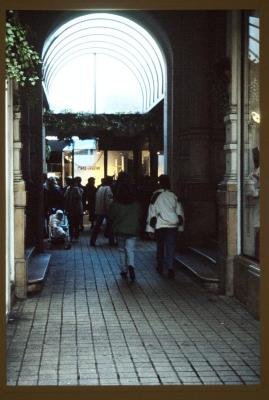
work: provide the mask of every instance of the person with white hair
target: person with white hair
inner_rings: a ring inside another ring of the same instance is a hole
[[[62,210],[57,210],[55,214],[52,214],[50,218],[51,234],[53,238],[57,239],[62,238],[66,238],[67,236],[67,232],[64,219],[64,214]]]

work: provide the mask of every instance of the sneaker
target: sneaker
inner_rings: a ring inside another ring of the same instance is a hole
[[[128,266],[128,269],[130,277],[130,278],[133,282],[135,278],[135,274],[134,269],[132,266]]]
[[[171,269],[169,269],[168,272],[168,278],[170,279],[174,279],[175,275],[175,271]]]

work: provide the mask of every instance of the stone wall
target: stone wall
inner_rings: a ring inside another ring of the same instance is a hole
[[[218,224],[217,184],[223,179],[225,168],[224,146],[225,142],[224,110],[215,95],[214,87],[216,83],[212,78],[215,65],[225,56],[226,48],[226,12],[201,12],[185,11],[181,12],[152,13],[166,33],[171,45],[172,53],[172,60],[168,61],[168,74],[172,75],[173,90],[171,116],[172,120],[171,125],[172,129],[168,133],[168,139],[172,153],[170,169],[174,190],[178,193],[183,202],[186,214],[186,227],[184,237],[189,244],[205,242],[210,238],[217,238]]]

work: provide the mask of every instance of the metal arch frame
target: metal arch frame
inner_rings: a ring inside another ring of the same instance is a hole
[[[158,97],[159,75],[153,60],[150,55],[146,53],[149,57],[151,61],[151,66],[148,62],[144,55],[141,51],[142,47],[135,39],[135,42],[139,44],[139,49],[136,45],[135,49],[137,53],[141,58],[144,62],[140,64],[144,70],[143,64],[147,66],[150,75],[152,80],[152,97],[151,101],[154,102]],[[63,41],[58,43],[52,50],[50,55],[44,61],[45,66],[58,56],[57,48],[61,43],[61,52],[65,47]],[[114,36],[113,37],[116,41],[122,42],[127,45],[127,52],[132,53],[128,48],[130,45],[127,41],[120,37]],[[64,39],[67,47],[72,39],[72,34]],[[107,36],[107,34],[101,33],[96,33],[88,37],[95,36],[99,36],[101,35],[105,37]],[[80,37],[87,37],[88,35],[78,36],[75,40],[79,41]],[[155,75],[153,75],[152,69],[155,69]],[[108,39],[107,44],[111,44]],[[79,32],[78,31],[73,33],[75,34]],[[147,77],[148,73],[145,72]],[[45,80],[46,78],[46,72],[45,74]],[[162,74],[162,71],[159,72]],[[108,38],[112,36],[110,35]],[[114,46],[114,42],[112,45]],[[111,29],[114,30],[116,29]]]
[[[133,31],[138,35],[145,39],[149,49],[151,49],[155,55],[159,65],[159,69],[157,70],[155,63],[149,51],[141,53],[142,59],[143,57],[148,65],[148,61],[143,56],[144,53],[151,59],[153,69],[155,69],[157,85],[156,86],[157,98],[159,94],[158,88],[161,87],[161,94],[163,94],[164,74],[164,63],[163,57],[161,52],[155,40],[144,29],[138,25],[148,36],[147,38],[146,36],[132,26],[126,24],[121,21],[116,21],[117,24],[121,24],[128,28],[129,30]],[[117,31],[124,35],[128,36],[133,40],[140,45],[139,41],[132,35],[128,31],[123,31],[114,27],[108,26],[87,26],[72,32],[69,36],[65,36],[64,40],[68,39],[73,35],[83,30],[96,29],[109,29]],[[60,40],[60,34],[52,40],[51,46],[47,48],[44,58],[46,56],[52,46],[53,48],[52,51],[56,51],[56,47],[62,42],[54,43]],[[61,34],[67,34],[68,30],[81,23],[94,22],[94,19],[90,20],[85,19],[83,22],[77,22],[72,25],[69,25],[67,29],[62,31]],[[115,22],[115,20],[108,18],[95,18],[95,20],[100,19],[98,20],[106,21]],[[162,83],[159,82],[159,72],[161,77]],[[151,39],[154,44],[150,43],[149,39]],[[137,24],[131,20],[130,20],[132,24]],[[156,50],[157,48],[160,54],[158,55]],[[121,39],[116,37],[119,41]],[[163,64],[160,62],[162,59]],[[53,41],[55,46],[53,47]]]
[[[149,65],[145,63],[138,63],[139,68],[136,69],[140,71],[140,75],[142,80],[148,80],[149,92],[151,97],[150,102],[154,102],[156,98],[153,94],[155,82]],[[51,75],[56,67],[53,66],[57,65],[61,62],[61,58],[68,57],[63,54],[57,53],[53,57],[50,61],[46,66],[46,72],[44,78],[48,83],[47,85],[49,89],[49,82],[51,78]],[[111,47],[99,46],[100,51],[102,48],[107,49],[111,49],[111,51],[115,51],[115,47],[122,50],[119,54],[124,54],[126,58],[125,48],[114,43],[109,43],[104,41],[100,41],[94,40],[92,44],[94,48],[98,43],[107,43]],[[131,65],[137,62],[136,54],[131,51],[128,51],[128,55],[133,55],[134,59],[133,59],[128,56]],[[68,51],[73,52],[73,48],[77,47],[77,44],[72,41],[71,47],[69,41],[66,46],[69,46]],[[86,41],[80,44],[90,48],[91,44]],[[61,53],[65,52],[65,46],[62,46]],[[138,53],[139,57],[140,55],[139,51]],[[145,66],[147,66],[147,72]],[[149,75],[151,75],[151,80],[149,76]],[[54,59],[58,58],[58,60]]]
[[[143,84],[144,85],[142,85],[140,80],[139,80],[135,71],[131,69],[129,64],[126,63],[121,59],[113,55],[103,52],[99,52],[98,54],[108,55],[116,59],[127,67],[130,71],[135,77],[137,81],[141,91],[142,99],[142,109],[144,113],[146,109],[145,102],[146,104],[145,98],[147,91],[146,87],[145,86],[144,80],[142,80]],[[84,55],[95,54],[94,50],[90,52],[88,51],[84,53],[80,53],[80,55]],[[75,53],[72,53],[72,55],[70,55],[70,60],[74,59],[76,57]],[[49,88],[46,88],[46,89],[49,94]],[[53,79],[53,77],[49,78],[52,79]],[[94,49],[93,47],[90,49]]]
[[[52,61],[58,56],[57,49],[61,44],[61,51],[70,44],[70,39],[73,35],[77,35],[76,40],[80,40],[83,36],[79,36],[83,30],[100,29],[108,29],[116,31],[120,33],[120,37],[113,36],[115,40],[123,43],[128,47],[118,46],[122,49],[132,55],[135,53],[129,49],[135,49],[135,51],[141,58],[143,62],[139,63],[144,73],[146,78],[142,77],[141,71],[136,67],[139,75],[143,82],[146,94],[146,101],[147,109],[161,97],[163,97],[164,72],[165,65],[162,53],[154,38],[141,26],[132,20],[118,15],[109,13],[95,14],[92,13],[85,16],[77,17],[59,27],[47,40],[44,45],[42,56],[44,58],[45,82],[49,91],[50,82],[46,83],[52,79],[52,74],[59,69],[59,64],[62,60],[58,61],[55,68],[51,67]],[[145,100],[141,82],[137,75],[130,66],[134,64],[132,59],[129,65],[119,58],[106,52],[102,53],[102,49],[98,49],[101,50],[96,54],[104,54],[112,57],[125,65],[137,79],[142,94],[143,110],[145,110]],[[97,20],[104,21],[104,25],[107,22],[113,22],[115,26],[86,26],[76,30],[73,28],[77,25],[94,23]],[[107,45],[112,47],[117,45],[113,42],[109,43],[109,38],[112,36],[105,33],[89,35],[94,36],[101,35],[108,38]],[[141,37],[146,41],[147,49],[140,44],[139,37]],[[137,45],[133,46],[130,42],[122,37],[128,37]],[[103,50],[114,52],[113,48],[107,48],[103,47]],[[123,25],[127,29],[123,31],[119,29],[119,25]],[[146,90],[145,78],[148,83],[149,91]],[[63,41],[68,41],[67,45],[63,45]],[[157,69],[155,56],[159,64]],[[72,29],[72,33],[68,34],[69,29]],[[64,39],[60,40],[62,35],[64,35]],[[88,17],[94,15],[93,19]],[[145,52],[140,52],[142,48]],[[72,50],[73,45],[68,51]],[[125,23],[130,21],[130,24]],[[119,53],[120,57],[123,54]],[[149,74],[146,71],[148,68]],[[112,16],[117,18],[111,18]]]
[[[72,49],[78,45],[74,43],[74,39],[72,42],[68,42],[65,46],[62,46],[61,51],[56,54],[51,54],[51,60],[47,60],[45,64],[46,68],[46,71],[44,75],[45,81],[49,77],[51,68],[52,69],[51,65],[54,63],[58,63],[59,60],[55,60],[58,58],[63,57],[62,54],[66,51],[70,52],[74,50]],[[116,47],[122,49],[126,55],[126,51],[129,48],[126,48],[113,42],[108,42],[104,40],[91,40],[93,35],[91,35],[89,41],[84,41],[79,43],[79,45],[90,45],[91,42],[95,46],[96,44],[101,43],[108,44],[112,50]],[[143,70],[149,82],[151,81],[153,87],[154,83],[154,78],[149,64],[145,62],[146,63],[140,63],[141,67],[141,70]],[[135,49],[135,51],[129,51],[127,52],[133,56],[136,61],[137,56],[141,57],[141,53]],[[114,37],[117,41],[118,41],[118,37]],[[80,37],[75,40],[79,41]],[[147,67],[148,72],[147,72],[145,67]],[[125,44],[127,42],[121,41]],[[130,59],[131,63],[134,61]],[[100,36],[99,34],[94,36]],[[84,38],[88,38],[85,35]],[[151,80],[149,77],[151,74]],[[100,50],[102,47],[100,45]],[[142,60],[143,62],[143,57]]]

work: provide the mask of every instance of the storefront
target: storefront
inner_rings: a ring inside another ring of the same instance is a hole
[[[241,200],[239,209],[240,211],[240,230],[238,233],[240,240],[239,245],[241,250],[239,255],[235,260],[235,294],[247,307],[255,316],[259,316],[259,293],[260,271],[259,257],[260,229],[259,185],[260,171],[259,153],[260,149],[260,108],[259,95],[260,91],[259,76],[259,14],[255,12],[251,12],[243,14],[242,29],[242,51],[241,104],[241,122],[240,174],[240,182],[239,187]]]

